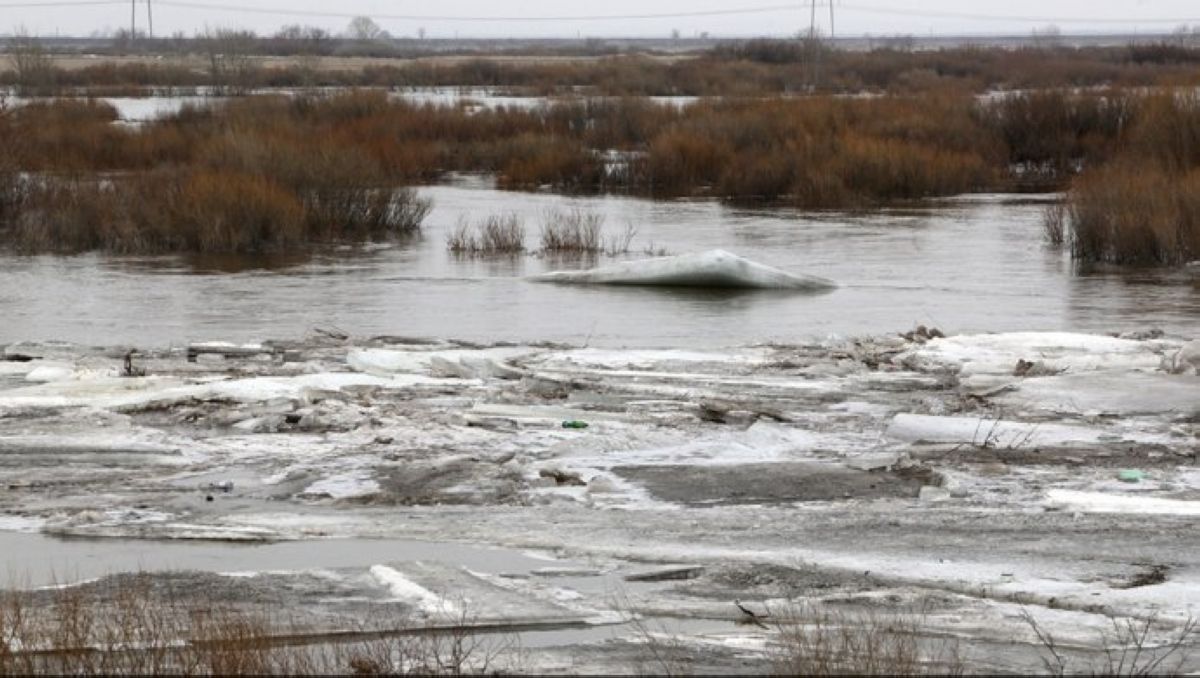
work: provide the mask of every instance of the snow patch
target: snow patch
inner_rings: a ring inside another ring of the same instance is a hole
[[[379,484],[372,478],[370,470],[358,470],[330,476],[313,483],[303,490],[302,495],[320,496],[324,495],[334,499],[339,499],[371,495],[379,492],[380,488]]]
[[[1189,515],[1200,515],[1200,501],[1190,501],[1141,496],[1128,496],[1104,493],[1055,489],[1047,491],[1045,505],[1050,508],[1095,513],[1156,514]]]
[[[388,587],[392,595],[397,599],[414,604],[419,609],[427,615],[436,615],[453,616],[457,611],[457,607],[452,603],[441,596],[439,596],[413,581],[395,569],[384,565],[372,565],[369,571],[371,575],[381,584]]]

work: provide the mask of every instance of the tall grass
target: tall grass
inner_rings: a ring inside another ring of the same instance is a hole
[[[1069,194],[1072,256],[1077,260],[1128,265],[1178,265],[1200,258],[1200,167],[1179,174],[1156,167],[1137,164],[1121,163],[1092,171],[1078,180]]]
[[[1134,119],[1110,163],[1092,168],[1075,181],[1068,195],[1068,217],[1072,257],[1080,261],[1132,265],[1178,265],[1200,258],[1200,97],[1190,91],[1151,96],[1141,102],[1141,111]]]

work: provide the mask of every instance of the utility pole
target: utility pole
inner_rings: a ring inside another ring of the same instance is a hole
[[[829,8],[830,30],[830,39],[832,40],[834,36],[834,0],[829,0]]]
[[[131,13],[130,36],[131,45],[136,38],[136,8],[137,0],[131,0]]]
[[[148,37],[152,40],[154,36],[153,29],[153,18],[152,11],[151,0],[146,0],[147,13],[148,19]]]
[[[811,43],[815,38],[815,28],[816,6],[816,0],[810,0],[810,24],[809,39]]]

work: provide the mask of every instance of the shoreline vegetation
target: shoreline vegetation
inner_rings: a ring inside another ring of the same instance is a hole
[[[507,63],[476,60],[404,68],[433,74],[418,82],[391,73],[375,81],[349,79],[341,85],[468,85],[582,91],[586,94],[529,108],[418,104],[392,98],[385,89],[315,90],[235,97],[205,105],[186,105],[177,113],[135,126],[116,124],[116,109],[96,98],[36,98],[0,109],[0,245],[22,252],[274,252],[326,242],[388,239],[416,231],[432,207],[411,186],[437,181],[449,172],[491,173],[501,189],[630,194],[658,199],[697,197],[815,209],[866,209],[906,201],[981,191],[1066,190],[1065,204],[1052,220],[1076,260],[1136,265],[1178,265],[1200,256],[1200,98],[1181,84],[1200,60],[1200,50],[1168,44],[1113,48],[840,52],[802,41],[752,41],[719,46],[694,58],[652,60],[656,69],[639,71],[642,58],[623,56],[586,61]],[[69,86],[192,82],[166,65],[133,83],[123,65],[102,64],[66,74],[28,39],[13,39],[9,55],[26,61],[4,76]],[[204,75],[214,91],[246,92],[264,82],[237,75],[254,71],[247,63],[223,62]],[[665,68],[673,93],[724,94],[685,105],[664,105],[640,96],[589,96],[669,92],[650,82]],[[891,71],[914,63],[960,74],[924,84]],[[711,83],[700,89],[672,69],[705,68]],[[824,85],[804,88],[816,49],[821,54]],[[977,91],[1000,84],[1035,88],[979,97]],[[1022,68],[1031,55],[1047,57],[1042,73]]]

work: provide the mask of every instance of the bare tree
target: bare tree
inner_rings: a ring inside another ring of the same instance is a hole
[[[294,24],[283,27],[272,37],[273,47],[278,53],[294,55],[300,76],[302,88],[316,85],[321,56],[329,53],[332,36],[327,30],[317,27]]]
[[[1057,25],[1049,24],[1039,29],[1034,29],[1032,32],[1033,45],[1038,48],[1053,48],[1062,46],[1062,35],[1061,30]]]
[[[227,29],[218,29],[214,31],[208,31],[197,37],[208,58],[210,81],[215,92],[238,95],[246,93],[253,87],[258,70],[251,57],[257,38],[253,32]]]
[[[366,16],[358,16],[351,20],[346,30],[346,36],[354,40],[367,41],[385,40],[390,37],[389,33],[383,29],[372,19]]]
[[[18,91],[22,94],[42,92],[49,88],[55,80],[55,69],[50,56],[39,39],[30,35],[22,28],[17,30],[9,41],[7,51],[16,73]]]

